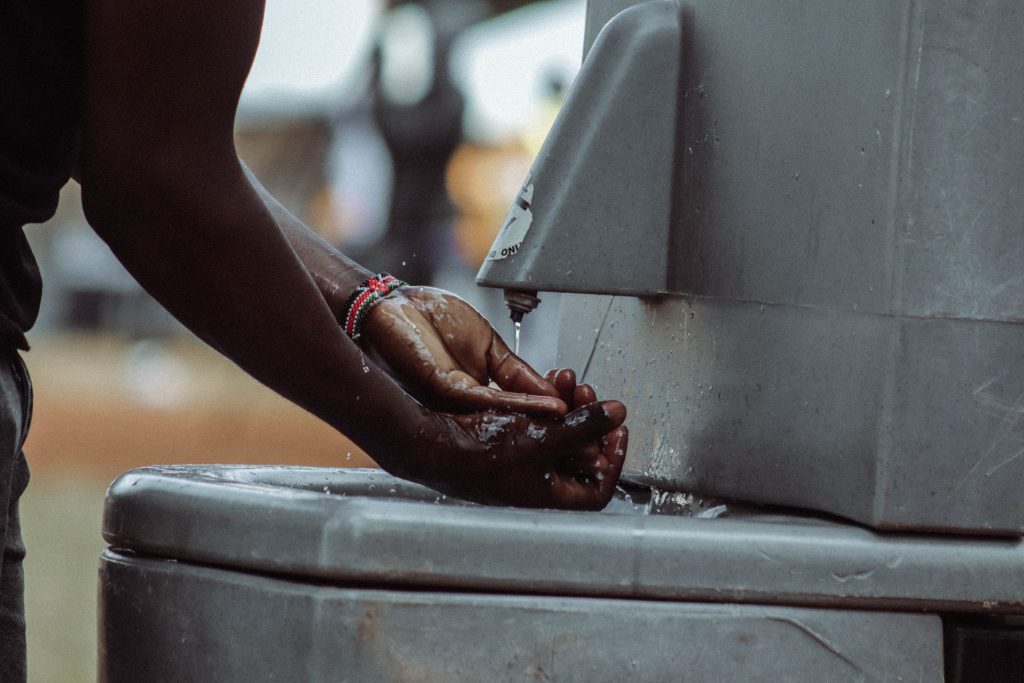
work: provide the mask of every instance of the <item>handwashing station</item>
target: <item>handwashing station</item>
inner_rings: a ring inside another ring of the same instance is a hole
[[[479,276],[479,285],[501,288],[529,334],[529,311],[546,292],[561,292],[558,362],[630,408],[631,444],[621,490],[604,513],[530,511],[469,505],[372,470],[209,466],[146,468],[124,474],[108,492],[100,575],[100,677],[107,681],[740,681],[1017,681],[1024,680],[1024,176],[1024,9],[1017,0],[647,0],[590,0],[583,68]]]

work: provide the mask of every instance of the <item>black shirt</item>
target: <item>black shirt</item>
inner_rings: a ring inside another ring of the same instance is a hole
[[[24,236],[23,225],[48,220],[56,210],[59,190],[69,178],[77,156],[82,116],[83,0],[0,0],[0,340],[27,350],[24,334],[33,324],[38,312],[41,288],[38,269]]]

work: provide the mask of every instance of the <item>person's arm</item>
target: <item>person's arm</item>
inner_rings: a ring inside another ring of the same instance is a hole
[[[403,423],[422,420],[422,410],[373,366],[363,374],[359,351],[346,341],[313,282],[243,172],[233,146],[233,120],[239,94],[258,42],[262,4],[248,0],[214,3],[162,0],[135,5],[105,0],[92,0],[87,3],[85,121],[80,166],[83,204],[89,222],[139,282],[191,330],[260,380],[380,454],[400,446],[382,427],[388,414],[397,414]]]
[[[304,266],[313,278],[329,309],[336,314],[344,307],[350,292],[374,274],[346,256],[326,240],[311,230],[269,193],[251,170],[244,163],[242,167],[250,183],[257,192],[274,220]]]
[[[611,496],[607,485],[585,487],[576,470],[568,474],[557,468],[564,459],[612,431],[624,420],[624,408],[617,402],[592,403],[573,412],[564,421],[503,414],[450,416],[426,410],[379,370],[340,329],[324,297],[238,161],[233,142],[233,121],[238,98],[258,42],[263,8],[262,1],[154,0],[144,3],[86,0],[84,136],[80,164],[83,204],[89,222],[141,285],[195,333],[261,381],[345,433],[392,473],[480,501],[593,508]]]
[[[510,350],[488,321],[466,302],[452,293],[435,288],[414,286],[394,293],[371,310],[367,318],[362,344],[386,362],[386,369],[395,373],[432,407],[449,410],[474,411],[490,409],[519,411],[539,415],[558,416],[566,414],[567,406],[553,386]],[[331,311],[336,315],[342,312],[353,289],[374,274],[350,259],[306,226],[271,195],[248,168],[243,166],[247,176],[299,258],[313,278]],[[489,387],[489,381],[494,381],[499,388]]]

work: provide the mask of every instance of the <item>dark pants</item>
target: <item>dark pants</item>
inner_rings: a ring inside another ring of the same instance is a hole
[[[0,346],[0,680],[4,683],[17,683],[26,679],[26,661],[23,570],[22,566],[25,550],[21,537],[18,510],[18,501],[28,482],[29,471],[21,449],[26,435],[31,416],[32,397],[28,374],[17,352],[5,346]]]

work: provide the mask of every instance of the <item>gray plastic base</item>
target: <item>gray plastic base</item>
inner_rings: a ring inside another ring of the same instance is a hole
[[[312,584],[169,561],[126,556],[107,551],[101,561],[100,680],[112,683],[147,681],[246,682],[449,681],[693,681],[937,681],[942,679],[942,627],[938,616],[813,609],[462,593],[383,590]]]
[[[355,583],[463,591],[731,602],[908,611],[1024,614],[1024,541],[885,534],[807,516],[731,511],[724,517],[705,519],[664,513],[660,500],[618,500],[603,514],[484,507],[461,503],[373,470],[185,466],[131,471],[111,485],[102,528],[110,546],[143,554],[344,585]]]

